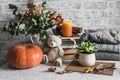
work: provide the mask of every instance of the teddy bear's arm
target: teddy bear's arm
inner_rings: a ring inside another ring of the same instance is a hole
[[[47,47],[43,50],[44,55],[45,54],[47,54],[48,53],[50,49]]]
[[[63,57],[64,55],[64,51],[61,46],[59,47],[58,48],[60,57]]]

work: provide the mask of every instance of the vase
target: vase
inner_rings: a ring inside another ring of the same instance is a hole
[[[86,54],[84,53],[80,53],[79,55],[78,62],[83,66],[93,66],[94,65],[96,60],[95,53]]]
[[[40,41],[40,35],[38,34],[33,34],[35,35],[30,35],[30,39],[32,43],[37,45],[43,49],[45,46],[45,42]]]

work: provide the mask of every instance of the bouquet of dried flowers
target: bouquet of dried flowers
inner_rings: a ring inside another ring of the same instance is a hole
[[[60,24],[63,20],[63,19],[60,14],[59,14],[55,11],[46,10],[45,4],[47,3],[45,2],[44,2],[41,4],[36,5],[32,2],[29,2],[27,5],[27,9],[23,11],[20,11],[17,6],[13,4],[9,4],[9,8],[13,10],[13,16],[14,14],[17,20],[11,21],[11,20],[4,25],[6,26],[4,26],[2,31],[5,32],[7,32],[11,34],[11,35],[26,34],[26,35],[30,34],[34,35],[35,34],[39,34],[40,36],[40,41],[45,41],[47,37],[47,35],[46,31],[48,28],[52,28],[55,25],[60,25]]]

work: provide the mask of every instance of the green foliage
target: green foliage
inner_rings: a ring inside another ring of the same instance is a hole
[[[91,41],[85,42],[84,41],[82,42],[81,43],[77,48],[78,52],[81,53],[89,54],[92,53],[99,51],[98,50],[93,43],[89,42]]]
[[[2,30],[3,32],[7,32],[11,34],[12,35],[26,34],[24,35],[33,34],[40,34],[40,40],[42,41],[46,40],[47,36],[46,30],[49,28],[50,28],[57,24],[53,24],[52,22],[54,20],[50,17],[54,16],[55,12],[51,12],[51,11],[46,12],[45,6],[46,2],[44,2],[40,5],[35,5],[32,3],[28,3],[27,6],[28,9],[23,11],[20,11],[17,6],[13,4],[9,4],[9,9],[12,9],[13,11],[13,15],[15,15],[16,19],[17,20],[7,22],[3,28]]]

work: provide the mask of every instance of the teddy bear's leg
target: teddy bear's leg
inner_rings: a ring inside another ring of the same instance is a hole
[[[62,59],[63,58],[59,57],[54,61],[54,63],[56,66],[60,66],[61,68],[62,64]]]
[[[47,55],[43,55],[43,59],[42,62],[44,63],[48,63],[49,61],[48,56]]]

